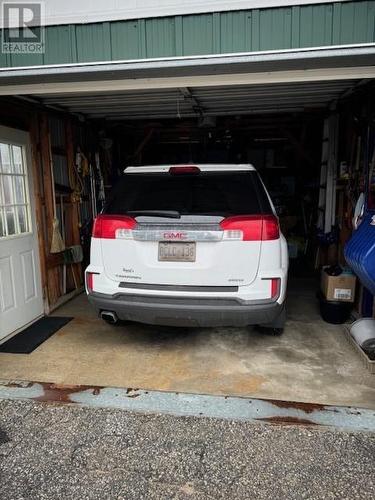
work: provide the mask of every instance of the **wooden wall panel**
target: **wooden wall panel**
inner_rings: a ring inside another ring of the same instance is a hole
[[[50,140],[48,119],[48,115],[45,113],[41,113],[40,126],[40,147],[44,185],[44,198],[47,232],[47,237],[45,243],[45,249],[47,257],[47,271],[48,291],[49,305],[51,306],[56,303],[61,294],[61,282],[60,271],[58,267],[52,266],[49,260],[52,235],[52,231],[54,215],[54,203],[52,186],[51,165]]]
[[[31,147],[32,169],[36,217],[40,263],[43,297],[45,301],[48,297],[47,277],[46,258],[46,252],[44,236],[45,232],[44,223],[44,216],[43,203],[40,180],[42,175],[42,169],[40,160],[39,149],[40,144],[39,137],[39,127],[38,114],[35,114],[31,120],[30,127],[30,139]]]

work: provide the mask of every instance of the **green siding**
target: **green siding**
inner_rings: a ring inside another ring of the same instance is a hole
[[[252,11],[238,11],[236,12],[229,12],[224,15],[220,15],[220,28],[221,52],[226,53],[247,51],[252,45]]]
[[[266,9],[260,11],[259,24],[259,50],[263,51],[266,50],[272,50],[276,48],[281,49],[286,49],[291,48],[291,17],[292,13],[291,8],[280,8],[278,9]]]
[[[145,22],[146,44],[146,57],[161,57],[174,56],[176,53],[175,28],[175,18],[163,18],[161,19],[147,19]]]
[[[44,56],[41,54],[9,54],[8,57],[8,63],[9,65],[9,62],[12,67],[22,66],[26,66],[30,65],[30,66],[43,64]]]
[[[135,59],[140,57],[139,46],[139,25],[138,21],[127,21],[125,22],[117,22],[111,23],[111,28],[112,56],[113,60]]]
[[[233,53],[285,49],[375,42],[375,1],[359,1],[249,10],[158,18],[98,23],[83,25],[51,26],[46,28],[46,51],[44,55],[8,55],[0,54],[0,67],[99,61],[226,53]]]
[[[75,29],[77,54],[77,62],[87,62],[111,60],[111,48],[110,23],[95,23],[97,24],[77,25]]]
[[[59,26],[47,27],[45,31],[45,39],[46,43],[45,45],[44,64],[67,63],[71,61],[76,62],[77,58],[75,39],[75,27],[67,25],[68,26]]]
[[[0,68],[9,66],[8,59],[8,55],[0,51]]]
[[[326,8],[322,5],[318,5],[316,6],[309,6],[299,11],[299,20],[294,19],[295,22],[299,22],[300,29],[300,33],[298,41],[300,47],[309,47],[318,45],[318,44],[323,46],[332,44],[332,17],[333,11],[331,5]]]
[[[203,15],[191,15],[182,17],[183,55],[189,55],[210,54],[214,53],[213,46],[213,14],[205,14]]]

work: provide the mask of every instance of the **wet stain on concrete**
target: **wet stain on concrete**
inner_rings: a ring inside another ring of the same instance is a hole
[[[274,353],[281,361],[289,363],[301,363],[307,359],[311,359],[311,354],[309,354],[305,351],[300,351],[296,349],[293,350],[289,347],[284,347],[276,346],[273,350]]]

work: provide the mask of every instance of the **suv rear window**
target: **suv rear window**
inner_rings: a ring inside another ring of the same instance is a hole
[[[124,174],[114,191],[104,212],[110,214],[120,214],[124,215],[128,212],[154,210],[170,210],[177,211],[182,215],[221,215],[268,214],[272,213],[270,203],[257,173],[250,170],[250,172],[203,172],[197,175],[171,175],[167,173],[135,174]]]

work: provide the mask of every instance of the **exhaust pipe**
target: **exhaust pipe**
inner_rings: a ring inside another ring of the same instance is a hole
[[[118,319],[116,314],[114,312],[108,311],[101,311],[100,313],[100,317],[107,322],[111,324],[115,324],[118,323]]]

